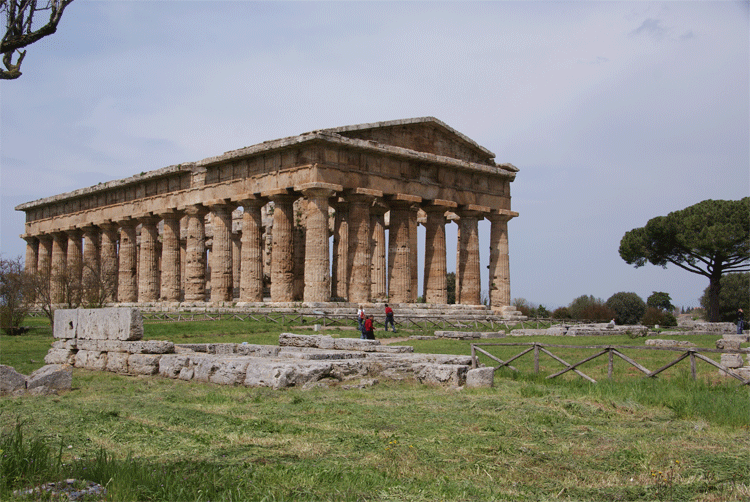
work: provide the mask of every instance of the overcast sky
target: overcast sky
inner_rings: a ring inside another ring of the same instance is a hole
[[[497,163],[509,162],[521,169],[511,187],[512,208],[521,215],[509,223],[511,294],[554,309],[585,293],[605,299],[619,291],[636,291],[644,300],[654,291],[668,292],[676,305],[695,306],[709,280],[674,267],[630,267],[617,254],[624,232],[644,225],[649,219],[709,199],[738,199],[750,195],[749,2],[415,2],[342,2],[94,1],[78,0],[68,7],[56,34],[28,48],[20,80],[0,82],[1,216],[0,250],[7,257],[24,256],[23,214],[12,209],[20,203],[179,163],[199,160],[241,147],[323,128],[432,115],[495,153]],[[455,225],[449,225],[449,270],[455,269]],[[487,264],[489,224],[482,222],[482,260]],[[485,267],[482,288],[488,289]]]

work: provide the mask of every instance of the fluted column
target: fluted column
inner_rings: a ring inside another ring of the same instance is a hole
[[[232,284],[232,298],[238,297],[240,288],[241,272],[241,229],[240,231],[231,233],[232,263],[232,275],[233,279]]]
[[[211,253],[211,302],[218,302],[231,301],[233,286],[233,269],[231,239],[232,212],[234,207],[225,203],[211,203],[209,207],[213,214],[212,222],[213,242]]]
[[[262,215],[261,210],[267,200],[254,198],[241,201],[244,211],[242,221],[240,278],[240,301],[247,302],[259,302],[263,300],[263,263],[262,230]]]
[[[349,211],[348,201],[339,197],[335,205],[334,235],[333,244],[332,283],[331,287],[332,293],[332,297],[337,298],[348,299],[348,259],[349,225],[348,219]]]
[[[349,301],[354,303],[369,302],[371,298],[371,285],[370,270],[371,266],[370,221],[369,209],[373,200],[372,196],[358,194],[349,196],[349,249],[348,253],[349,291]]]
[[[205,223],[204,218],[208,211],[204,206],[198,205],[186,207],[185,212],[187,216],[187,231],[185,275],[185,287],[184,298],[187,302],[205,301],[206,293]]]
[[[460,269],[459,280],[456,286],[458,292],[460,289],[460,304],[477,305],[481,304],[481,285],[478,228],[478,222],[482,214],[476,211],[464,210],[460,212],[460,226],[459,261],[456,267]]]
[[[293,244],[293,203],[296,197],[286,193],[281,194],[271,194],[269,198],[274,202],[272,242],[271,283],[271,297],[273,302],[293,302],[293,285],[294,275],[292,242]]]
[[[500,214],[492,214],[489,218],[491,222],[490,249],[490,271],[489,276],[490,280],[489,293],[491,307],[496,308],[510,305],[511,299],[510,284],[509,261],[508,232],[508,221],[518,213],[504,212]]]
[[[118,272],[118,256],[117,252],[118,226],[110,223],[100,224],[101,235],[99,252],[100,266],[100,275],[102,283],[106,290],[105,297],[105,301],[110,302],[115,301],[117,296]]]
[[[294,216],[292,253],[293,257],[293,269],[294,275],[292,292],[293,301],[302,301],[304,297],[305,281],[306,231],[307,209],[308,204],[306,200],[302,198],[298,198],[293,205],[293,212]]]
[[[411,289],[411,237],[409,223],[412,203],[407,201],[391,201],[390,206],[388,265],[388,280],[389,300],[394,303],[407,303],[411,301],[412,294]]]
[[[118,291],[117,298],[118,302],[136,302],[138,298],[137,267],[137,242],[136,227],[138,223],[136,220],[126,220],[121,222],[119,254],[118,283]]]
[[[39,238],[39,242],[38,259],[36,267],[36,273],[49,277],[51,270],[51,260],[53,244],[53,238],[49,235],[41,235]]]
[[[82,274],[82,232],[77,229],[66,231],[68,239],[66,255],[66,268],[68,279],[76,283],[80,282]]]
[[[160,213],[160,216],[163,220],[163,224],[161,258],[161,283],[160,292],[161,300],[169,302],[179,302],[181,295],[181,263],[180,240],[180,221],[183,213],[175,212]]]
[[[31,274],[35,274],[37,270],[39,251],[39,240],[37,237],[29,235],[24,235],[23,237],[27,244],[26,249],[24,267],[25,272]]]
[[[423,207],[427,215],[426,224],[424,273],[424,292],[425,302],[431,304],[447,304],[447,291],[446,276],[447,272],[446,257],[445,213],[448,207],[434,204]]]
[[[99,228],[95,226],[88,226],[83,229],[83,260],[82,283],[86,289],[99,288],[100,271],[99,260]]]
[[[311,188],[302,191],[308,202],[308,207],[306,231],[304,279],[304,302],[329,302],[331,297],[330,280],[330,267],[328,229],[328,198],[335,194],[332,190],[320,188]]]
[[[159,278],[157,245],[158,237],[158,223],[161,218],[150,216],[140,218],[141,228],[139,254],[138,289],[138,302],[153,302],[159,300]]]
[[[64,302],[64,285],[66,269],[66,253],[68,242],[68,236],[62,232],[56,232],[52,234],[53,241],[52,245],[50,275],[50,299],[52,304],[58,304]]]
[[[370,277],[371,277],[371,299],[383,301],[387,299],[387,277],[385,227],[384,215],[388,208],[381,203],[376,203],[370,209],[371,242],[372,246],[371,249],[372,261]]]

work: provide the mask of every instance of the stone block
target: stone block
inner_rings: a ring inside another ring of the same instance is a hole
[[[729,350],[736,350],[740,349],[741,342],[739,341],[723,339],[716,340],[716,348],[720,349]]]
[[[136,341],[142,339],[143,333],[143,320],[140,310],[133,308],[105,308],[101,309],[78,309],[78,320],[77,339]]]
[[[414,366],[414,376],[420,383],[452,387],[458,387],[464,385],[469,367],[465,366],[436,364],[419,364]]]
[[[178,378],[181,372],[190,362],[190,356],[179,354],[166,354],[159,359],[159,375],[170,378]]]
[[[219,359],[209,356],[205,356],[197,359],[192,359],[193,363],[193,374],[192,378],[197,381],[204,382],[209,382],[212,375],[219,367]]]
[[[247,368],[250,361],[250,358],[238,358],[234,359],[228,359],[222,360],[214,372],[210,375],[209,380],[210,382],[223,385],[230,385],[241,384],[245,382]]]
[[[308,364],[269,362],[263,362],[259,364],[249,364],[247,370],[244,385],[251,387],[271,387],[275,389],[290,387],[297,385],[301,386],[310,382],[316,381],[330,374],[331,370],[331,365],[326,363],[314,363]]]
[[[57,339],[72,339],[76,337],[78,322],[78,317],[77,310],[73,309],[57,309],[54,313],[54,324],[53,337]]]
[[[94,371],[101,371],[106,370],[107,354],[103,352],[86,350],[79,350],[76,354],[74,363],[75,367],[82,368]]]
[[[27,379],[27,389],[33,389],[39,387],[44,387],[49,391],[53,391],[70,390],[72,386],[72,366],[68,364],[49,364],[33,372]]]
[[[330,338],[333,342],[331,347],[320,347],[323,348],[330,348],[336,350],[355,350],[368,351],[372,350],[376,347],[381,346],[380,342],[376,340],[367,340],[352,338],[342,338],[334,339],[330,337],[324,337],[326,338]]]
[[[52,349],[62,349],[69,350],[77,348],[77,339],[58,339],[51,344]]]
[[[688,341],[680,340],[654,339],[649,339],[645,341],[645,346],[670,347],[696,347],[696,344]]]
[[[726,341],[734,341],[740,343],[744,343],[748,341],[748,339],[749,335],[745,334],[741,334],[739,335],[737,334],[727,335],[726,334],[722,336],[722,339]]]
[[[0,365],[0,395],[10,395],[16,393],[25,391],[27,379],[26,376],[16,371],[13,367],[5,365]]]
[[[129,372],[128,362],[129,354],[125,352],[108,352],[107,359],[106,370],[111,372],[123,374],[128,374]]]
[[[162,356],[161,355],[147,354],[131,354],[128,358],[128,370],[130,374],[143,375],[154,375],[158,373],[159,369],[159,361]]]
[[[331,338],[330,336],[324,335],[300,335],[289,333],[281,333],[279,336],[279,346],[284,347],[284,346],[293,347],[318,347],[321,342],[320,338],[326,337]]]
[[[66,349],[59,349],[51,348],[48,352],[44,359],[46,364],[74,364],[76,352]]]
[[[490,367],[484,368],[469,369],[466,374],[466,388],[483,388],[492,387],[494,383],[494,368]]]
[[[245,356],[266,357],[277,357],[281,347],[266,345],[244,344],[237,344],[237,354]]]
[[[744,365],[743,358],[741,354],[721,354],[721,365],[722,365],[728,368],[739,368]]]

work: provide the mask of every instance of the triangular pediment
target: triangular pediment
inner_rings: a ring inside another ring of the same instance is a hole
[[[344,137],[377,142],[383,144],[441,156],[449,157],[483,164],[494,165],[495,154],[475,142],[434,117],[422,117],[392,121],[363,124],[326,129],[325,132],[334,133]]]

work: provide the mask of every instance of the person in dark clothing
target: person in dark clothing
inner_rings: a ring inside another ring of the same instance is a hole
[[[744,322],[744,313],[742,309],[738,309],[738,314],[737,312],[738,317],[737,326],[737,334],[743,334]]]
[[[373,316],[369,315],[365,321],[364,326],[365,338],[371,340],[375,339],[374,333],[374,329]]]
[[[396,330],[394,322],[394,314],[392,308],[390,308],[388,304],[385,304],[385,330],[388,331],[389,322],[392,328],[394,333],[396,333]]]

